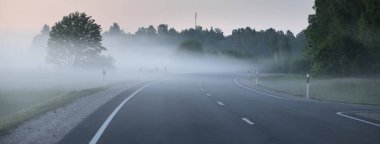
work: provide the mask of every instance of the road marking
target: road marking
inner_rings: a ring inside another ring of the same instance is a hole
[[[225,104],[219,101],[217,103],[222,106]]]
[[[137,90],[124,100],[123,100],[121,104],[119,104],[117,108],[110,114],[106,120],[102,125],[95,135],[91,140],[89,143],[90,144],[96,144],[99,139],[109,124],[117,113],[126,102],[127,102],[134,96],[139,92],[148,86],[154,83],[155,82],[151,82],[151,83],[145,85],[139,89]]]
[[[258,93],[262,94],[276,98],[282,99],[286,99],[286,98],[270,94],[258,91],[249,87],[243,85],[238,82],[238,78],[235,78],[234,82],[239,86],[255,92]]]
[[[248,119],[246,118],[241,118],[242,120],[251,125],[255,124]]]
[[[205,89],[201,88],[202,91],[205,91]]]
[[[369,124],[380,127],[380,124],[378,124],[364,120],[357,118],[347,115],[343,114],[345,112],[337,112],[336,114],[341,116],[355,120]]]
[[[210,96],[212,96],[208,93],[205,95]]]

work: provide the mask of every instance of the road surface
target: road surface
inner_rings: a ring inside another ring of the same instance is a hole
[[[124,92],[104,105],[81,123],[60,141],[60,143],[85,143],[114,144],[120,143],[131,144],[256,144],[375,144],[380,144],[380,127],[369,123],[363,122],[337,114],[337,112],[362,111],[379,111],[380,107],[321,102],[289,97],[277,97],[255,92],[240,85],[234,80],[238,75],[228,74],[187,74],[175,76],[151,83],[139,85]]]

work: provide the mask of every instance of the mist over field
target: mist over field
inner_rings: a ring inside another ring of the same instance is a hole
[[[25,33],[6,33],[1,35],[0,48],[0,92],[37,90],[58,89],[63,91],[78,90],[85,88],[99,87],[103,85],[102,67],[92,68],[63,68],[46,62],[47,40],[42,41],[34,40],[39,34]],[[105,80],[107,84],[129,80],[137,79],[145,75],[160,74],[175,74],[188,73],[211,72],[228,72],[245,71],[253,67],[252,62],[247,60],[240,60],[229,57],[207,54],[203,54],[200,56],[194,56],[190,54],[182,53],[178,50],[179,44],[151,45],[133,45],[117,44],[117,40],[107,37],[103,38],[103,45],[108,50],[101,52],[105,55],[114,57],[114,66],[111,68],[106,68],[106,78]]]

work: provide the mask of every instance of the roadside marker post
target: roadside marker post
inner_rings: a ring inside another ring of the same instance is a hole
[[[103,89],[105,86],[105,82],[106,72],[105,68],[102,69],[103,79]]]
[[[255,79],[255,84],[258,85],[258,71],[256,70],[255,75],[256,81]]]
[[[306,86],[306,98],[309,99],[309,84],[310,76],[308,73],[306,76],[307,78],[307,79],[306,83],[307,81]]]

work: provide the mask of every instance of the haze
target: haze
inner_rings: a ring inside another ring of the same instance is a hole
[[[204,27],[217,27],[222,29],[226,34],[230,34],[234,28],[250,26],[260,30],[264,30],[271,27],[281,31],[290,30],[296,34],[307,27],[307,16],[312,13],[313,0],[221,0],[193,0],[189,1],[183,0],[100,0],[36,0],[0,0],[0,29],[1,33],[12,31],[27,31],[37,33],[43,24],[53,25],[56,22],[69,13],[76,11],[83,11],[92,16],[98,23],[102,25],[103,29],[107,29],[113,22],[118,22],[123,29],[127,32],[134,33],[138,27],[165,23],[179,30],[188,28],[194,26],[193,11],[199,11],[198,24]]]

